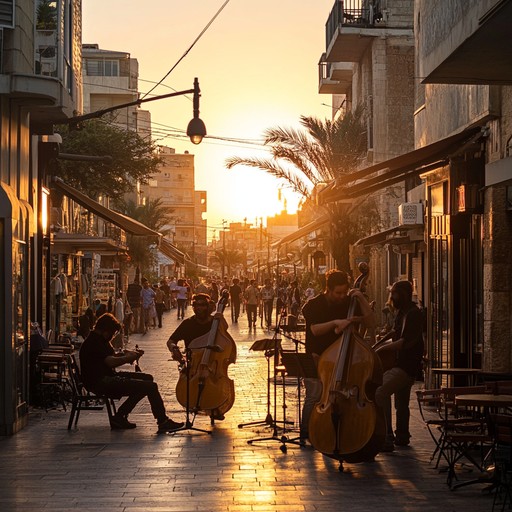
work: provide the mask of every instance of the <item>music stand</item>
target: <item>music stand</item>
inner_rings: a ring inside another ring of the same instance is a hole
[[[286,369],[287,374],[292,377],[297,377],[297,396],[298,418],[299,426],[302,422],[301,383],[301,379],[306,378],[318,378],[316,363],[310,353],[300,353],[296,351],[292,352],[289,352],[282,352],[281,357],[282,363]],[[300,439],[300,435],[299,438],[294,439]]]
[[[276,417],[276,406],[277,392],[275,375],[276,377],[276,368],[278,364],[281,341],[278,337],[281,325],[286,314],[286,310],[282,307],[279,319],[277,323],[273,337],[255,341],[249,350],[264,351],[267,362],[267,415],[265,420],[239,424],[237,428],[242,428],[246,426],[266,425],[276,427],[277,422]],[[274,355],[274,418],[270,411],[271,406],[270,375],[270,358]]]
[[[274,338],[267,338],[255,341],[249,349],[253,351],[260,351],[264,352],[267,362],[267,414],[265,419],[257,421],[239,424],[237,428],[243,428],[246,426],[273,425],[273,418],[271,412],[271,399],[270,376],[270,360],[274,353],[273,351],[277,348],[279,349],[281,341]]]

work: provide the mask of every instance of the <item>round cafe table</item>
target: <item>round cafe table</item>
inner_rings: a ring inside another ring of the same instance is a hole
[[[437,377],[445,375],[446,376],[458,377],[463,376],[466,378],[466,385],[475,385],[477,380],[478,375],[481,373],[481,369],[471,368],[461,368],[441,367],[431,368],[431,373]],[[441,387],[440,385],[435,387]]]
[[[456,404],[468,406],[474,406],[486,408],[495,408],[512,407],[512,394],[465,394],[456,396],[455,399]]]

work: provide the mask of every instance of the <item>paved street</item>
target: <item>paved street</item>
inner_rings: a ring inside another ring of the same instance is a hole
[[[29,426],[13,437],[0,439],[0,511],[47,511],[90,510],[138,512],[159,511],[219,511],[238,512],[261,511],[327,511],[336,510],[359,511],[490,511],[493,497],[481,493],[482,486],[467,487],[454,492],[448,489],[445,475],[437,472],[428,461],[433,445],[414,408],[412,414],[412,447],[397,449],[393,454],[379,454],[374,463],[346,464],[344,473],[338,472],[338,464],[310,448],[289,445],[285,454],[277,441],[259,442],[249,445],[247,440],[272,434],[266,426],[238,428],[239,423],[264,419],[266,415],[266,361],[262,353],[249,351],[252,342],[273,335],[261,329],[249,334],[245,318],[229,328],[238,345],[238,362],[230,367],[230,376],[235,379],[236,402],[224,422],[217,422],[211,435],[187,430],[173,435],[156,436],[156,425],[145,399],[129,418],[137,423],[137,429],[128,431],[110,431],[106,412],[83,411],[76,430],[67,431],[69,411],[33,409]],[[164,328],[131,337],[130,346],[137,344],[147,352],[140,362],[143,370],[153,374],[160,387],[171,418],[184,420],[184,412],[175,399],[175,385],[178,375],[176,363],[169,360],[165,342],[178,323],[174,310],[164,316]],[[287,414],[291,420],[296,418],[296,388],[290,384],[287,388]],[[195,427],[210,429],[209,418],[197,416]],[[282,419],[281,390],[279,386],[278,419]]]

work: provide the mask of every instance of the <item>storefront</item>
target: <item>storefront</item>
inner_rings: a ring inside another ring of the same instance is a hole
[[[28,330],[30,314],[29,296],[30,292],[30,246],[33,235],[33,219],[31,207],[17,198],[12,188],[4,183],[0,183],[0,288],[2,292],[0,300],[0,313],[3,337],[0,358],[1,377],[0,382],[1,403],[0,416],[0,435],[9,435],[19,430],[26,424],[28,411],[28,384],[29,334]]]

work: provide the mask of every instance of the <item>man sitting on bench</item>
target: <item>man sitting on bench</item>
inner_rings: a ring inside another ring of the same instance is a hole
[[[143,355],[143,351],[136,351],[126,350],[120,354],[116,354],[111,342],[121,329],[121,324],[113,315],[106,313],[98,319],[93,329],[83,343],[79,351],[82,378],[85,388],[92,392],[113,398],[128,397],[118,409],[117,413],[110,419],[111,429],[130,429],[135,428],[136,424],[128,421],[128,416],[140,400],[147,396],[150,403],[152,412],[158,423],[158,433],[171,432],[183,427],[183,423],[173,421],[167,416],[164,404],[157,385],[153,380],[152,375],[140,372],[116,372],[114,368],[127,364],[133,363]]]

